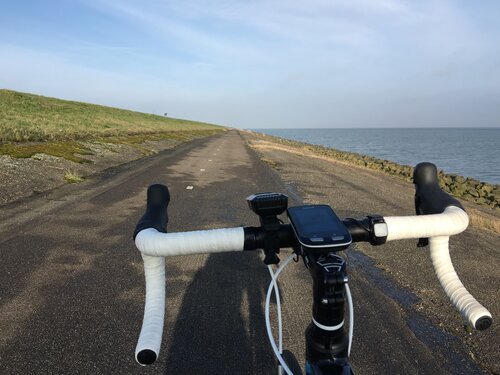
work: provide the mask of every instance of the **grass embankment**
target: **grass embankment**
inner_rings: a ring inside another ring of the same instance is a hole
[[[350,152],[340,151],[335,149],[274,137],[267,135],[261,134],[261,138],[271,140],[282,147],[289,148],[301,153],[309,153],[323,158],[336,160],[350,164],[384,172],[391,175],[396,176],[407,181],[412,181],[413,173],[413,167],[405,165],[401,165],[394,162],[373,157]],[[495,209],[500,208],[500,186],[490,184],[473,179],[451,174],[446,174],[440,170],[439,173],[439,179],[441,187],[447,192],[456,197]]]
[[[98,105],[57,99],[1,89],[0,94],[0,154],[6,154],[15,157],[27,158],[39,153],[62,157],[75,162],[88,162],[79,155],[88,155],[93,152],[85,146],[85,142],[117,143],[130,145],[141,148],[139,145],[147,141],[171,140],[180,142],[217,133],[225,130],[225,128],[209,124],[165,117]]]

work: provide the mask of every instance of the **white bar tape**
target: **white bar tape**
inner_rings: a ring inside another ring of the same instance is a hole
[[[445,209],[443,213],[439,214],[396,217],[383,217],[388,227],[388,232],[387,241],[404,239],[419,238],[427,238],[439,236],[448,236],[460,233],[467,228],[469,221],[467,214],[460,207],[450,206]]]
[[[235,228],[231,228],[197,231],[174,233],[163,233],[159,232],[155,229],[151,228],[140,231],[136,236],[135,243],[138,249],[144,254],[155,256],[171,256],[204,253],[214,253],[234,251],[242,251],[244,248],[244,230],[242,226]]]
[[[465,288],[459,279],[455,271],[450,258],[448,245],[449,237],[445,236],[441,237],[429,238],[431,260],[436,274],[445,292],[451,301],[465,318],[471,323],[473,327],[477,328],[476,323],[481,318],[492,317],[488,310],[481,305]]]
[[[163,330],[165,307],[165,257],[155,257],[142,254],[144,265],[146,284],[146,299],[144,313],[143,323],[135,353],[136,359],[141,365],[147,364],[139,362],[138,355],[143,350],[152,350],[156,356],[153,360],[157,358],[160,350]]]

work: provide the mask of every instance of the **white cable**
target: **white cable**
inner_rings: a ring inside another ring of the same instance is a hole
[[[266,297],[265,312],[265,316],[266,328],[269,340],[275,355],[283,368],[287,375],[294,375],[291,371],[281,355],[274,339],[271,327],[270,320],[270,301],[274,285],[277,285],[277,279],[279,275],[286,266],[293,258],[296,255],[291,254],[280,266],[275,273],[271,273],[271,282],[270,282]]]
[[[144,313],[143,323],[135,353],[136,361],[142,365],[150,364],[139,362],[139,353],[146,351],[150,351],[154,352],[155,357],[152,362],[157,358],[160,350],[163,330],[165,307],[165,257],[154,257],[142,254],[144,266],[146,285],[146,299]]]
[[[268,268],[271,277],[271,281],[273,284],[273,289],[275,293],[276,304],[277,308],[278,330],[278,350],[280,354],[281,356],[282,354],[282,323],[281,308],[281,304],[279,290],[276,279],[275,280],[274,273],[272,267],[269,263]],[[281,366],[279,366],[278,369],[278,375],[282,375]]]
[[[281,322],[281,307],[279,294],[277,282],[277,278],[281,272],[286,266],[289,262],[294,256],[292,253],[282,264],[277,270],[274,274],[272,268],[269,264],[268,268],[271,276],[271,281],[266,298],[266,326],[268,334],[269,339],[271,343],[273,350],[283,368],[287,374],[293,374],[288,367],[282,357],[282,347],[281,339],[282,341]],[[275,343],[270,324],[270,299],[273,288],[275,291],[278,311],[279,337],[279,348],[276,348],[276,343]]]
[[[281,355],[282,353],[282,326],[281,305],[280,296],[276,278],[274,277],[274,273],[271,265],[268,265],[268,269],[273,283],[273,287],[275,294],[277,310],[278,326],[278,348]]]
[[[345,285],[348,303],[349,311],[349,335],[348,354],[348,358],[350,355],[351,347],[353,339],[354,317],[354,315],[353,302],[351,294],[350,289],[347,283]]]
[[[475,328],[479,319],[491,319],[491,313],[478,302],[466,289],[459,279],[456,273],[450,258],[448,243],[449,243],[449,237],[441,237],[429,238],[430,248],[430,255],[434,269],[442,287],[450,300],[470,324]]]
[[[155,256],[170,256],[205,253],[216,253],[234,251],[242,251],[244,248],[244,230],[242,226],[235,228],[230,228],[173,233],[163,233],[151,228],[145,229],[139,232],[135,239],[135,243],[138,249],[144,254]]]
[[[469,221],[467,214],[460,207],[450,206],[445,209],[443,213],[439,214],[393,217],[384,217],[388,229],[387,241],[403,239],[420,238],[427,238],[439,236],[448,236],[460,233],[467,228]]]

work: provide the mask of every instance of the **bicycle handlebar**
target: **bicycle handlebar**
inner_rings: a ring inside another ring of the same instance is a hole
[[[153,185],[148,188],[146,212],[139,221],[134,233],[134,238],[137,248],[141,251],[144,261],[146,284],[146,301],[143,324],[136,349],[136,361],[142,365],[152,364],[158,357],[163,329],[165,306],[165,270],[164,257],[178,255],[253,250],[262,248],[265,239],[261,227],[242,227],[175,233],[166,233],[166,226],[168,222],[167,208],[170,197],[167,187],[162,185]],[[448,245],[449,236],[463,232],[468,224],[468,217],[460,203],[440,189],[437,180],[437,169],[432,163],[420,163],[414,170],[414,182],[416,186],[415,205],[418,216],[394,217],[385,217],[387,241],[414,238],[430,238],[430,254],[436,274],[445,292],[451,301],[467,320],[478,330],[487,329],[492,323],[491,314],[469,294],[457,276],[450,259]],[[348,219],[343,221],[350,232],[354,242],[369,242],[375,245],[383,243],[378,240],[372,225],[374,216],[360,220]],[[281,224],[277,232],[280,248],[293,247],[298,246],[291,225]]]
[[[441,227],[456,228],[460,234],[468,225],[468,217],[463,207],[459,201],[444,192],[439,185],[437,167],[433,163],[424,162],[417,165],[414,171],[413,180],[416,188],[415,197],[415,207],[417,215],[435,216],[430,214],[449,213],[445,222],[440,220],[431,222],[430,218],[425,225],[435,226],[434,234],[429,236],[430,252],[433,267],[443,289],[451,301],[467,320],[478,330],[484,330],[492,324],[491,314],[469,293],[460,281],[453,267],[449,253],[449,236],[456,233],[440,234]],[[419,243],[424,245],[428,242],[424,240]],[[412,224],[407,226],[411,228]]]
[[[444,291],[452,303],[476,330],[484,330],[491,326],[492,322],[492,314],[476,300],[467,290],[461,282],[453,266],[450,256],[448,243],[449,237],[442,236],[430,238],[430,254],[434,270]]]
[[[162,337],[164,320],[165,302],[165,261],[164,257],[160,257],[152,256],[142,253],[144,264],[146,284],[146,297],[143,324],[136,349],[135,355],[137,362],[143,365],[148,365],[154,363],[158,356]],[[144,230],[166,233],[168,220],[167,207],[170,200],[169,190],[166,186],[160,184],[150,185],[147,191],[147,202],[146,211],[139,221],[134,232],[133,240],[136,240],[138,234]]]
[[[438,214],[402,217],[385,217],[388,229],[387,241],[416,238],[430,238],[430,255],[436,275],[447,296],[454,305],[476,330],[481,330],[488,328],[492,322],[491,314],[469,293],[460,281],[453,267],[449,253],[449,236],[460,233],[467,228],[469,220],[467,214],[461,208],[454,206],[448,206],[443,213]]]

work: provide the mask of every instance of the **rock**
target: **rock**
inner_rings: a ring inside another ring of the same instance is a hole
[[[441,182],[442,180],[444,184],[447,185],[451,183],[452,183],[453,180],[452,180],[451,176],[445,175],[441,175],[443,176],[438,176],[440,177],[439,179]]]
[[[485,193],[492,193],[493,189],[493,187],[491,185],[485,184],[481,187],[481,191],[483,191]]]
[[[458,183],[464,183],[466,181],[465,178],[459,175],[452,175],[450,176],[452,180]]]
[[[476,198],[475,202],[482,205],[490,203],[485,199],[486,198],[481,197],[477,199]]]
[[[466,183],[468,183],[470,185],[475,187],[476,186],[481,182],[477,180],[472,178],[466,178]]]
[[[466,191],[465,185],[454,182],[449,187],[450,191],[455,195],[458,196],[462,196]]]
[[[466,192],[470,195],[474,197],[480,197],[480,195],[478,191],[474,188],[468,188]]]

